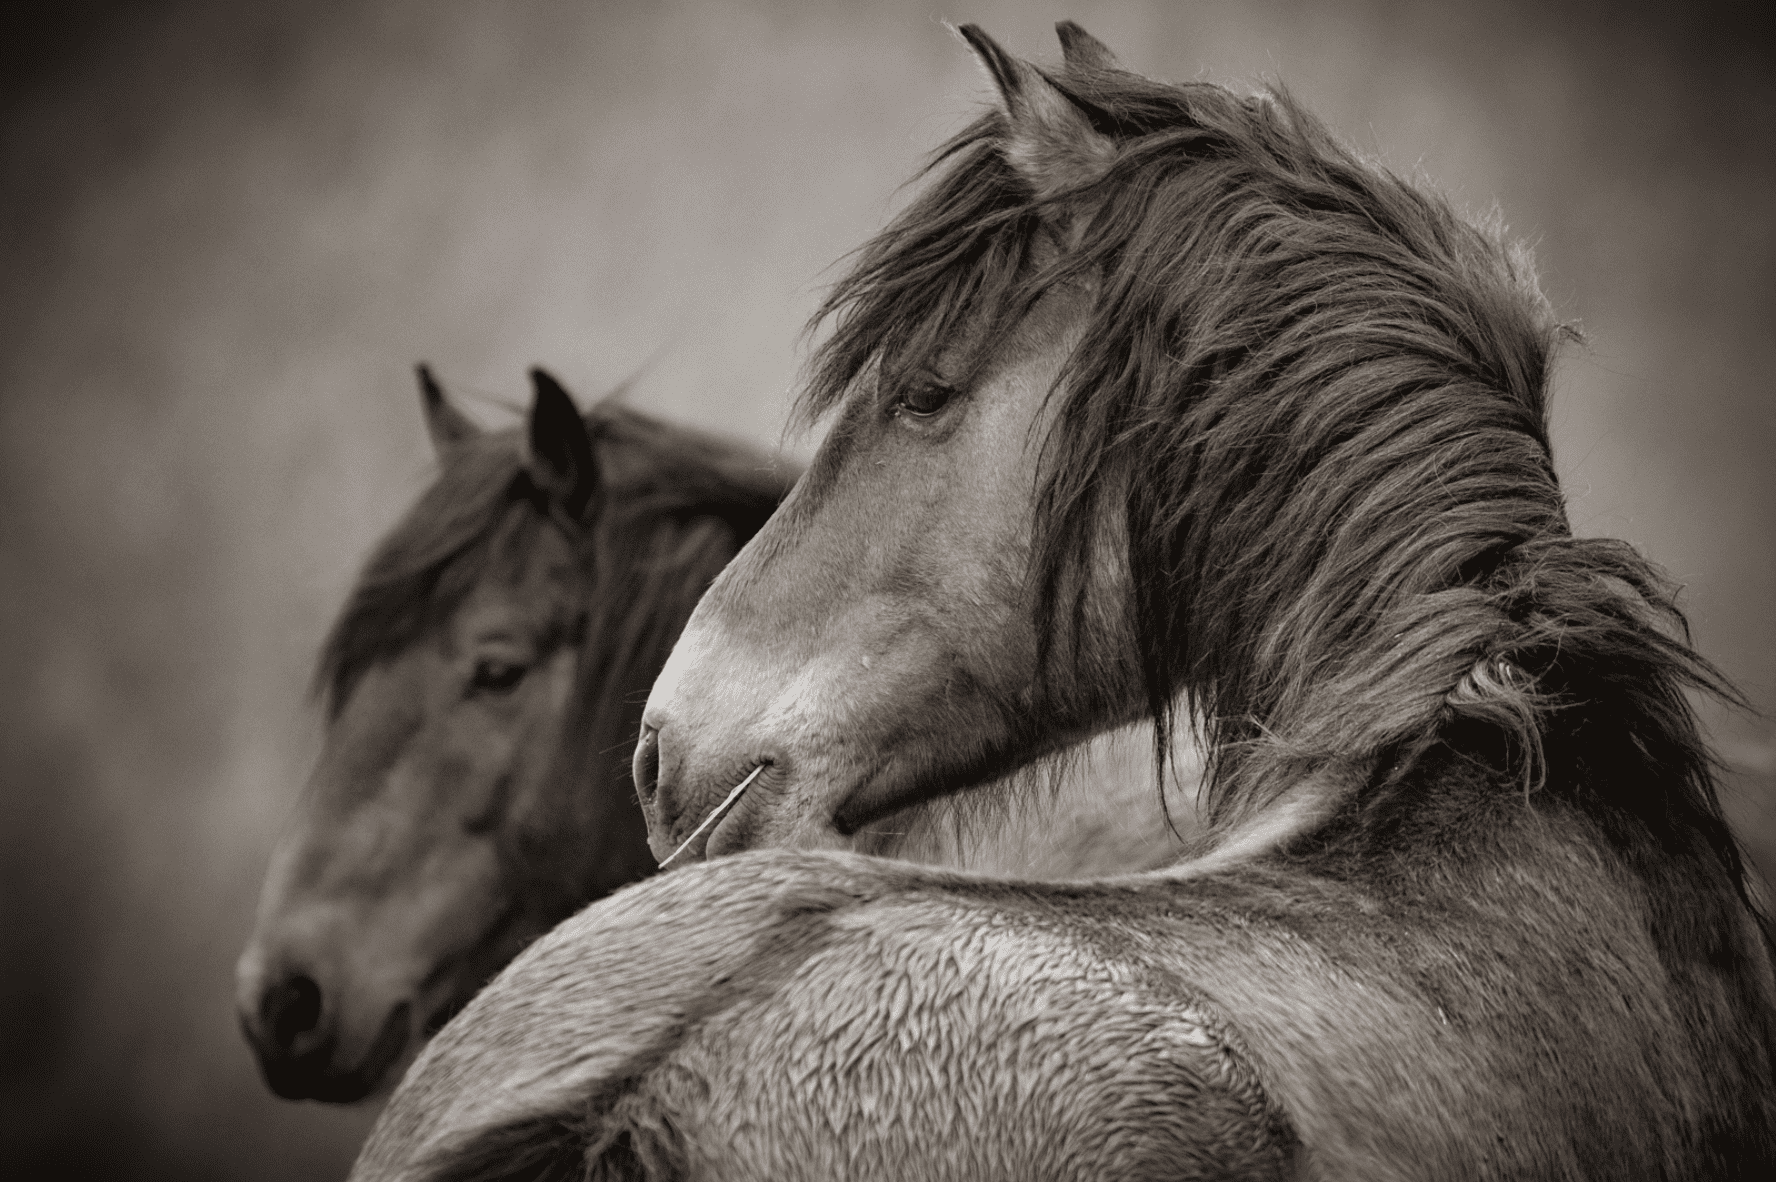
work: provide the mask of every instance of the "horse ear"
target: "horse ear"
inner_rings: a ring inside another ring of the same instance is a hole
[[[1115,70],[1121,68],[1110,49],[1072,20],[1062,20],[1056,24],[1056,33],[1061,43],[1064,63],[1069,70],[1086,69]]]
[[[997,87],[1007,126],[1004,153],[1009,163],[1023,176],[1039,200],[1089,185],[1103,175],[1114,159],[1115,141],[1095,128],[1089,116],[1035,67],[1008,54],[976,25],[966,24],[958,28]],[[1102,46],[1079,29],[1080,35],[1101,51]]]
[[[599,488],[599,477],[591,436],[571,397],[554,377],[538,367],[530,371],[533,387],[533,401],[528,420],[529,472],[536,485],[557,500],[573,520],[580,521]]]
[[[464,443],[479,436],[481,432],[477,426],[449,402],[442,388],[427,365],[421,363],[416,367],[421,391],[422,405],[428,431],[438,456],[443,459]]]

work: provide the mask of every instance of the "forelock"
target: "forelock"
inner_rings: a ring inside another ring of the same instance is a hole
[[[315,691],[322,696],[329,718],[338,715],[358,678],[375,662],[404,650],[454,611],[509,545],[494,545],[495,538],[512,533],[514,510],[524,511],[516,494],[523,468],[514,437],[508,432],[478,438],[462,445],[434,483],[373,552],[319,653],[314,681]]]

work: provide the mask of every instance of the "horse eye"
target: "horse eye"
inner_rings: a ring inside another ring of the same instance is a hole
[[[928,380],[906,388],[896,400],[895,408],[916,417],[928,417],[936,414],[948,404],[955,392],[953,387],[937,381]]]
[[[477,661],[471,681],[471,691],[501,694],[511,691],[520,683],[529,669],[526,665],[487,658]]]

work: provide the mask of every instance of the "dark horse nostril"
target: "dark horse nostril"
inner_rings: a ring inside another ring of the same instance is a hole
[[[285,1053],[291,1053],[297,1038],[318,1026],[322,1011],[322,993],[318,984],[308,976],[298,975],[286,980],[267,993],[262,1006],[262,1017],[274,1047]]]
[[[632,775],[637,790],[644,807],[652,804],[658,789],[659,761],[659,730],[644,722],[633,758]]]

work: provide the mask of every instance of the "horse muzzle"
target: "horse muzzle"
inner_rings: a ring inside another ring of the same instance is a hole
[[[792,762],[770,744],[727,743],[706,758],[697,759],[685,732],[658,715],[644,723],[634,756],[633,775],[647,817],[650,848],[662,868],[764,846],[825,847],[835,843],[820,832],[831,825],[819,818],[817,811],[799,808]],[[801,822],[786,827],[786,817]]]
[[[339,992],[326,990],[316,973],[284,968],[272,970],[254,950],[247,951],[237,968],[237,1011],[242,1031],[254,1052],[268,1087],[280,1097],[346,1104],[356,1102],[376,1092],[405,1053],[415,1034],[412,1003],[404,999],[388,1007],[368,1038],[353,1033],[342,1020]]]

